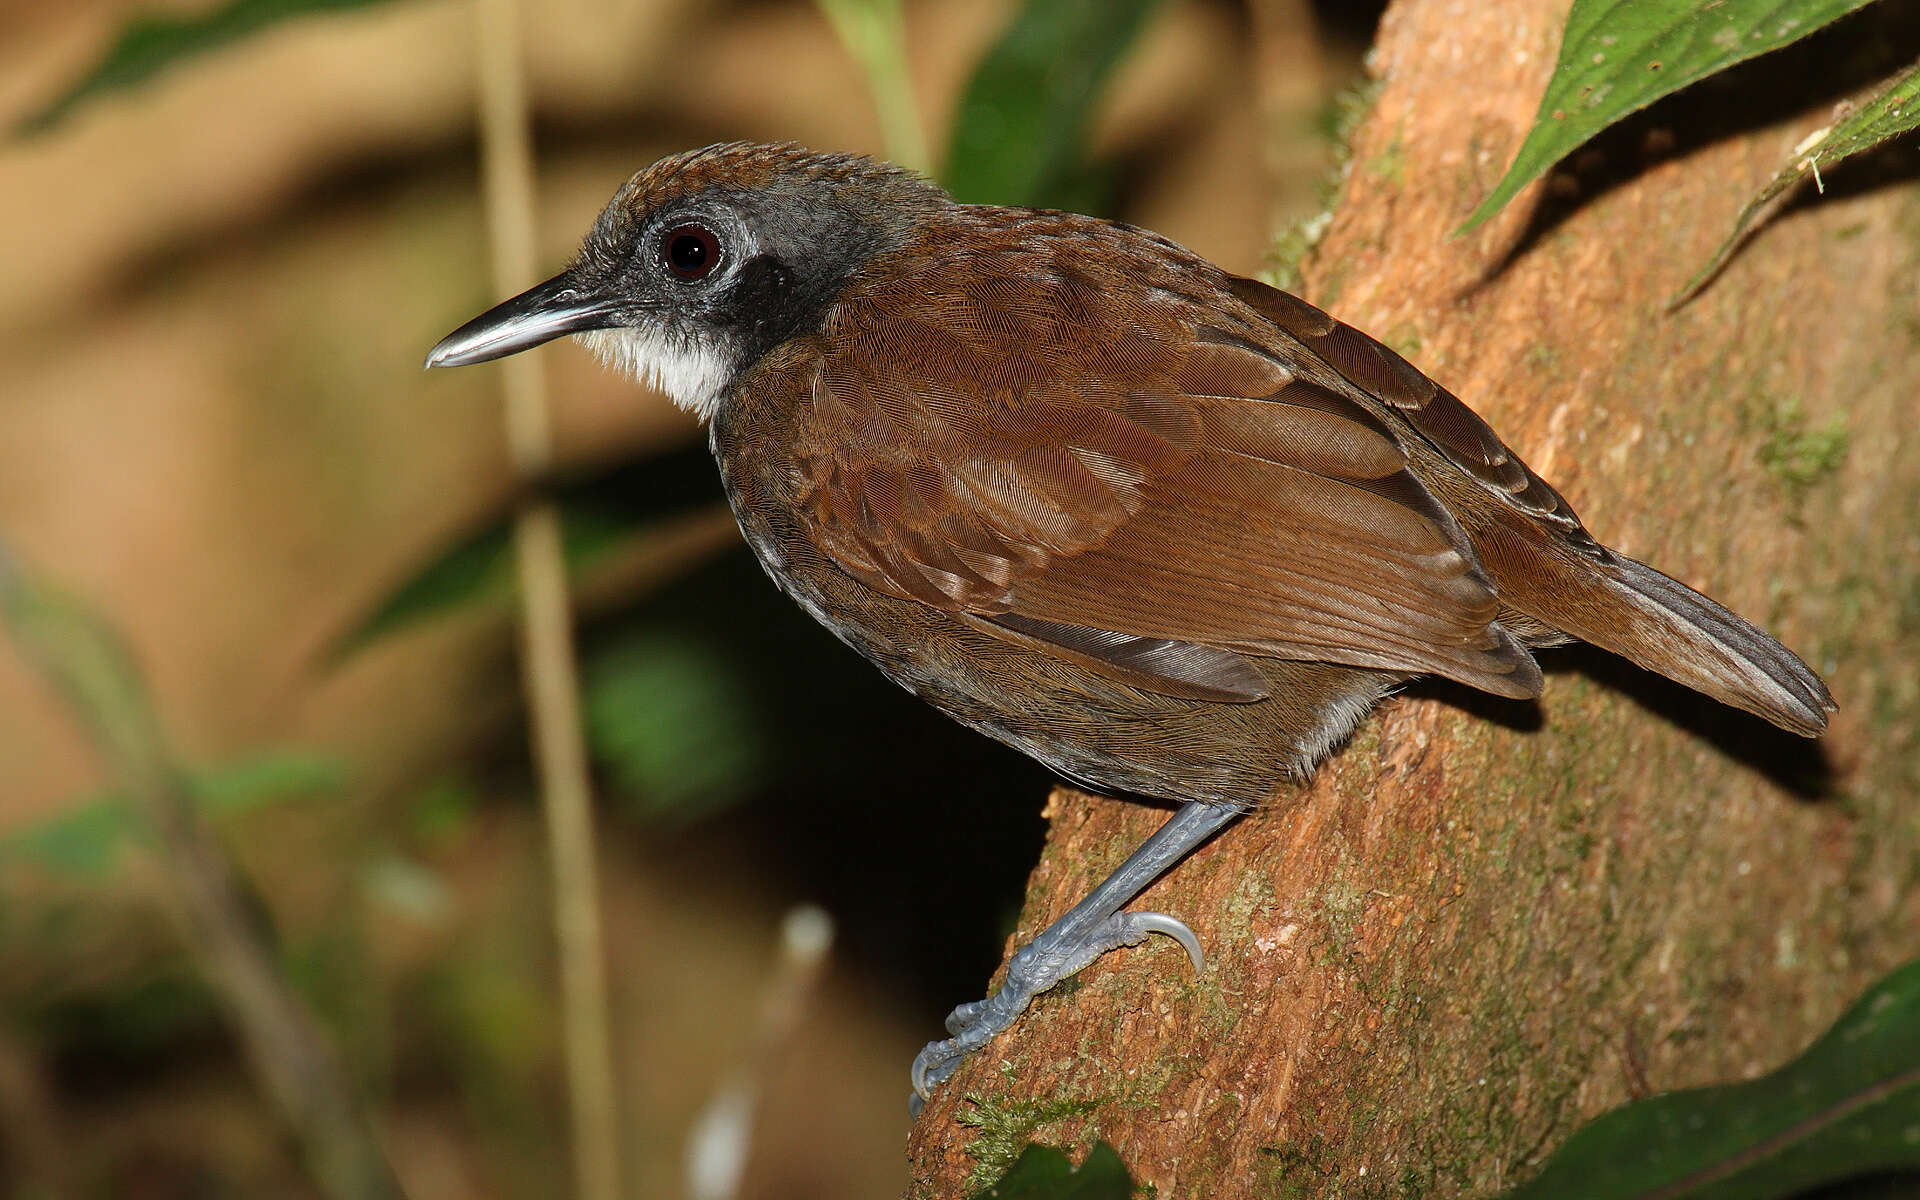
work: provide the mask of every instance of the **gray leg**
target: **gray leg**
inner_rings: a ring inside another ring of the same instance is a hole
[[[1198,973],[1205,961],[1197,938],[1184,923],[1163,913],[1122,913],[1123,907],[1174,864],[1241,813],[1237,808],[1191,801],[1182,806],[1104,881],[1012,957],[1001,989],[985,1000],[960,1005],[945,1021],[952,1038],[927,1044],[915,1059],[912,1069],[913,1097],[910,1106],[916,1114],[931,1090],[954,1072],[963,1058],[1011,1025],[1035,995],[1073,975],[1109,950],[1140,944],[1151,933],[1162,933],[1182,943]]]

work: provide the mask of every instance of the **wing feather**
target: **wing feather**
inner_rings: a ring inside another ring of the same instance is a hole
[[[1433,448],[1483,486],[1527,514],[1550,521],[1572,543],[1591,554],[1603,554],[1562,495],[1512,453],[1491,427],[1464,403],[1383,344],[1295,296],[1250,279],[1232,278],[1229,287],[1242,302],[1293,338],[1348,381],[1400,413],[1410,427]]]

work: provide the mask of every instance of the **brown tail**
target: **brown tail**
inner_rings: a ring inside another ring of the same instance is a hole
[[[1630,607],[1629,631],[1609,637],[1605,631],[1566,630],[1716,699],[1751,712],[1801,736],[1815,737],[1825,731],[1836,705],[1824,682],[1803,661],[1767,633],[1721,605],[1652,568],[1616,554],[1609,582]]]
[[[1823,733],[1836,706],[1825,684],[1803,661],[1761,629],[1707,597],[1633,559],[1611,552],[1603,562],[1581,557],[1578,566],[1562,557],[1542,581],[1510,590],[1496,567],[1503,602],[1572,636],[1601,647],[1722,702],[1746,710],[1798,735],[1813,737]],[[1539,581],[1542,575],[1519,570],[1517,579]]]

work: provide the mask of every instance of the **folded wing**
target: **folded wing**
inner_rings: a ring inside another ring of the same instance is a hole
[[[1266,693],[1248,655],[1444,675],[1505,696],[1537,695],[1541,677],[1531,658],[1496,621],[1500,602],[1457,523],[1408,470],[1406,454],[1384,423],[1349,398],[1295,376],[1275,351],[1241,335],[1190,323],[1191,308],[1145,296],[1115,298],[1069,268],[995,281],[996,295],[937,294],[912,309],[937,319],[890,319],[886,305],[840,315],[814,379],[808,445],[799,447],[802,520],[841,567],[877,590],[951,611],[982,627],[1152,690],[1210,700],[1260,700]],[[1075,321],[1071,337],[1052,325]]]

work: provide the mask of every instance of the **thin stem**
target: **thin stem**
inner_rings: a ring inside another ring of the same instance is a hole
[[[578,1194],[585,1200],[617,1200],[620,1193],[618,1129],[598,896],[590,780],[581,715],[560,516],[551,502],[534,498],[519,506],[513,525],[521,606],[522,667],[547,830],[559,958],[564,1037]],[[481,142],[494,277],[498,295],[510,295],[535,282],[534,173],[519,42],[517,0],[478,0]],[[552,459],[544,373],[536,356],[511,357],[502,363],[507,443],[512,466],[522,479],[539,478]]]
[[[897,164],[923,173],[932,168],[906,61],[904,21],[899,0],[816,0],[840,41],[864,72],[880,124],[886,156]]]

